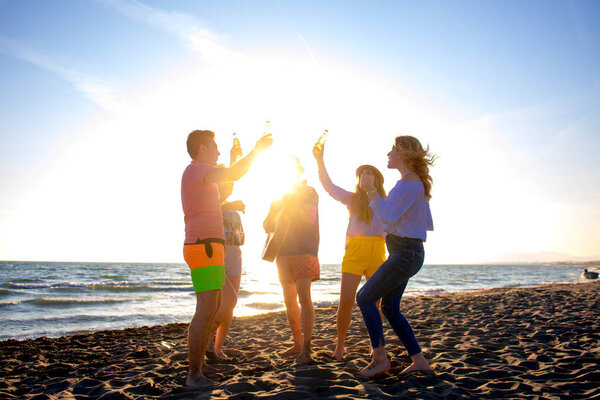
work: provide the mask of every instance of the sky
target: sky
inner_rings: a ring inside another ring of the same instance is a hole
[[[600,259],[600,3],[596,1],[326,1],[192,1],[170,0],[0,1],[0,260],[183,262],[184,223],[180,197],[181,174],[190,161],[185,148],[186,134],[195,129],[213,129],[225,164],[235,130],[247,153],[260,136],[267,119],[272,123],[274,146],[259,157],[251,171],[236,185],[231,200],[240,199],[247,205],[243,219],[247,240],[243,248],[245,265],[263,266],[260,255],[266,236],[261,226],[271,200],[288,190],[294,175],[290,154],[299,157],[306,169],[306,179],[320,194],[321,263],[341,263],[348,213],[344,206],[329,197],[319,184],[311,148],[325,128],[329,131],[324,161],[335,184],[354,191],[356,166],[368,163],[381,169],[388,192],[400,177],[398,171],[386,169],[387,155],[397,134],[413,134],[439,158],[431,171],[434,181],[431,203],[435,229],[427,238],[425,263],[446,264]]]

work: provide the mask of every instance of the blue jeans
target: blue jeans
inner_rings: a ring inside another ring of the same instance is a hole
[[[381,308],[384,315],[407,350],[409,356],[420,353],[421,349],[410,325],[400,311],[400,302],[409,279],[419,271],[423,265],[424,255],[423,243],[419,240],[399,237],[395,235],[388,234],[385,239],[389,254],[388,258],[358,292],[356,298],[364,319],[372,345],[374,349],[385,345],[381,316],[376,305],[377,299],[382,299]]]

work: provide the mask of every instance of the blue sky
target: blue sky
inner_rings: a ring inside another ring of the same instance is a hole
[[[600,3],[593,1],[316,2],[70,1],[0,1],[0,225],[0,259],[68,259],[150,261],[179,261],[182,224],[176,189],[186,154],[179,152],[189,129],[223,128],[222,151],[233,128],[245,133],[248,148],[265,119],[271,119],[281,142],[305,147],[303,162],[312,166],[309,151],[324,125],[330,129],[332,174],[340,184],[352,189],[354,160],[378,160],[382,168],[394,134],[413,133],[440,155],[432,204],[437,225],[429,240],[429,262],[469,262],[556,257],[548,251],[584,258],[599,257],[600,205]],[[322,233],[337,238],[321,246],[324,262],[339,262],[346,212],[322,193]],[[256,206],[246,214],[246,226],[259,223],[263,199],[254,199],[242,183],[237,194]],[[84,232],[92,242],[100,240],[107,244],[102,251],[74,238]],[[459,237],[475,237],[474,250],[458,251]],[[150,251],[139,238],[140,225],[153,238]],[[35,250],[21,244],[35,241],[41,234],[49,243]],[[153,186],[131,185],[137,178],[133,171],[142,174]],[[364,145],[364,130],[373,126],[369,144]],[[385,170],[389,190],[397,175]],[[256,172],[247,188],[261,184]],[[264,239],[259,228],[254,248]],[[102,147],[102,137],[113,146]]]

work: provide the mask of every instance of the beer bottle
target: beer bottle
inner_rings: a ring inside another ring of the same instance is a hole
[[[263,136],[271,135],[272,133],[271,128],[270,121],[266,121],[265,127],[264,129]]]
[[[323,133],[318,140],[316,144],[320,149],[323,149],[327,136],[328,132],[327,128]]]

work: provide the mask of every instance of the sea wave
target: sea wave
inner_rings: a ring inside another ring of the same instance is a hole
[[[168,323],[160,320],[185,321],[186,319],[189,323],[189,315],[172,314],[166,315],[158,313],[152,314],[144,314],[140,313],[132,314],[125,314],[108,313],[104,314],[79,314],[67,316],[47,314],[36,318],[37,325],[53,325],[57,324],[66,325],[73,325],[75,326],[92,322],[111,322],[128,321],[139,324],[136,326],[153,325],[153,320],[159,323]],[[31,319],[21,318],[7,318],[2,321],[8,326],[19,326],[32,324]]]
[[[317,306],[326,306],[335,305],[339,303],[339,301],[335,300],[331,300],[327,301],[317,301],[313,303]]]
[[[147,291],[188,291],[192,289],[192,285],[188,282],[184,284],[158,285],[134,283],[124,281],[118,282],[66,282],[44,283],[22,283],[8,282],[6,286],[16,289],[49,289],[66,290],[79,289],[106,291],[128,291],[132,292]]]
[[[159,285],[188,285],[189,287],[190,281],[189,279],[185,280],[154,280],[149,282],[149,283]]]
[[[269,291],[254,291],[242,289],[240,289],[238,293],[238,296],[260,295],[279,295],[280,293]]]
[[[65,298],[56,298],[40,297],[35,299],[23,300],[22,302],[44,307],[57,307],[63,306],[65,307],[73,305],[79,306],[90,305],[105,304],[129,302],[149,300],[151,298],[99,298],[87,299]]]
[[[441,287],[433,287],[435,288],[422,289],[418,289],[408,290],[406,294],[407,297],[411,297],[427,295],[433,295],[438,294],[445,293],[448,291],[447,290]]]
[[[8,301],[4,302],[0,302],[0,308],[8,307],[10,306],[17,305],[21,302],[19,301]]]
[[[256,302],[252,303],[246,304],[246,307],[252,308],[260,310],[277,310],[283,307],[284,306],[280,303],[275,303],[259,302]]]
[[[113,282],[105,282],[101,283],[95,282],[66,282],[44,283],[22,283],[8,282],[7,285],[12,288],[21,289],[33,289],[56,288],[85,288],[104,287],[127,286],[130,284],[126,281],[117,281]]]
[[[544,281],[540,283],[533,285],[526,285],[529,286],[538,286],[546,285],[565,284],[572,284],[575,282],[571,281]]]

